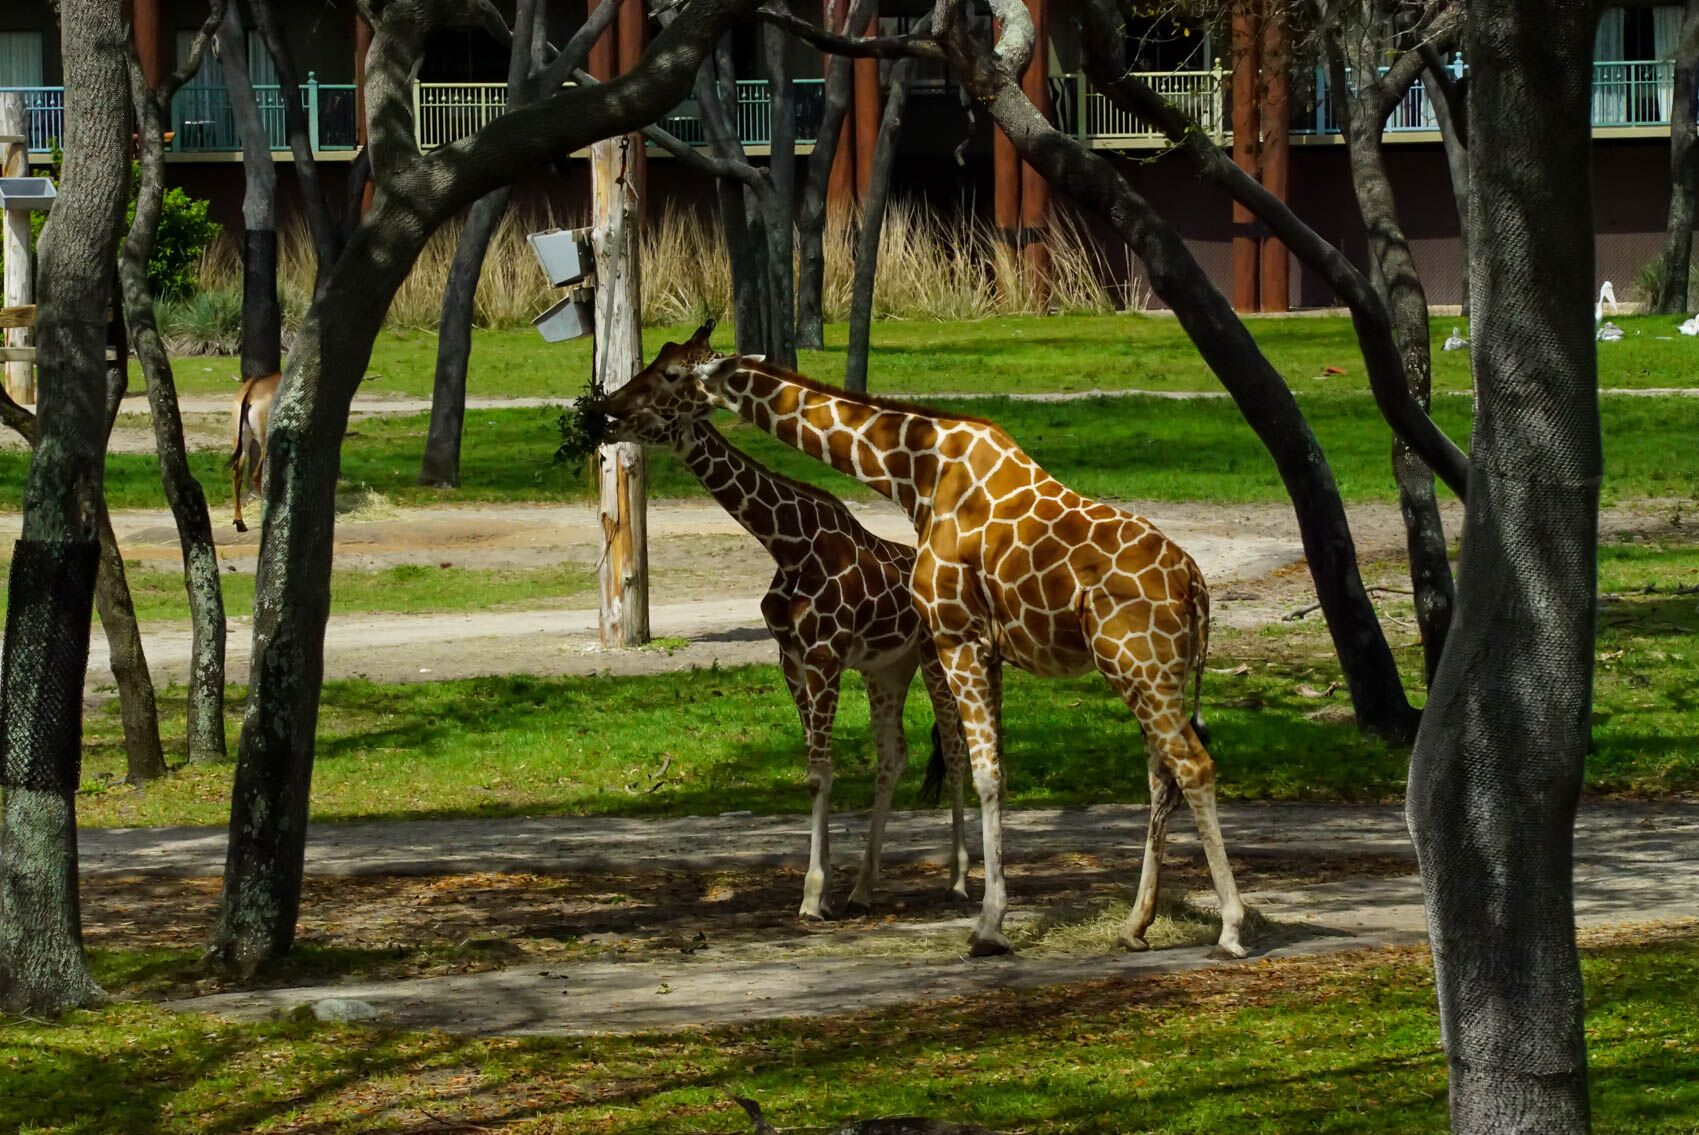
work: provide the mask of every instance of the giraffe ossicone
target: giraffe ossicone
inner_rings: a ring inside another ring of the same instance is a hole
[[[916,668],[920,670],[935,712],[934,751],[923,796],[949,787],[952,797],[951,894],[965,901],[968,864],[962,794],[965,746],[948,683],[908,589],[916,552],[870,532],[832,495],[776,474],[731,445],[707,420],[711,408],[691,372],[696,365],[719,358],[708,342],[715,323],[708,321],[684,344],[666,343],[643,371],[605,401],[614,439],[670,446],[716,501],[768,550],[777,568],[760,608],[780,651],[781,667],[805,731],[812,807],[810,859],[799,914],[806,919],[830,917],[829,805],[833,771],[832,738],[842,672],[853,668],[864,675],[878,757],[874,800],[865,852],[847,907],[851,913],[868,911],[878,876],[883,835],[895,788],[909,761],[902,712]]]
[[[1181,795],[1193,813],[1220,902],[1219,954],[1244,956],[1240,935],[1244,914],[1217,817],[1213,764],[1186,697],[1199,698],[1208,631],[1208,592],[1196,562],[1147,520],[1067,489],[1031,460],[1005,431],[988,421],[845,392],[749,356],[702,360],[693,371],[705,401],[734,412],[785,443],[863,482],[899,503],[914,524],[919,544],[911,586],[958,704],[982,814],[986,894],[970,943],[975,955],[1009,952],[1002,926],[1008,902],[1002,862],[1001,667],[1005,661],[1042,676],[1068,676],[1098,669],[1126,703],[1143,730],[1151,795],[1150,821],[1137,896],[1121,936],[1128,949],[1142,949],[1155,913],[1167,821]]]

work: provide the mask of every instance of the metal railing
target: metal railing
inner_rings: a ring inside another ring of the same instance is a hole
[[[21,94],[24,107],[27,149],[32,153],[47,154],[62,140],[64,126],[63,87],[32,87],[0,86],[0,92]]]
[[[1154,124],[1115,105],[1100,92],[1091,88],[1084,74],[1067,74],[1050,78],[1051,94],[1059,128],[1084,140],[1115,142],[1121,141],[1159,140],[1164,136]],[[1213,70],[1146,73],[1137,75],[1219,142],[1228,135],[1230,123],[1226,98],[1226,73],[1218,64]]]
[[[416,139],[421,149],[431,149],[465,137],[504,112],[508,101],[504,83],[416,83],[414,100]],[[771,91],[767,80],[744,80],[737,82],[736,124],[740,141],[746,145],[767,145],[772,137]],[[793,81],[798,143],[813,142],[823,110],[822,80],[801,79]],[[694,97],[679,105],[656,124],[691,145],[707,145],[707,133]]]
[[[1593,63],[1592,122],[1601,129],[1667,126],[1673,101],[1674,63],[1667,60]],[[413,86],[417,142],[426,150],[465,137],[505,111],[506,87],[500,83],[417,83]],[[1084,140],[1103,142],[1159,142],[1162,136],[1154,125],[1116,106],[1078,74],[1064,74],[1049,80],[1058,126]],[[221,86],[188,86],[178,93],[172,107],[173,150],[180,153],[231,152],[241,149],[226,90]],[[1218,65],[1212,70],[1144,73],[1139,76],[1219,141],[1230,136],[1227,73]],[[315,151],[353,150],[357,145],[356,86],[320,83],[310,75],[301,92]],[[63,89],[58,87],[0,87],[23,95],[29,150],[47,154],[63,136]],[[735,121],[744,145],[770,145],[772,130],[771,92],[767,80],[739,80]],[[1437,131],[1425,89],[1419,84],[1409,90],[1387,122],[1388,134]],[[824,109],[822,80],[794,81],[798,143],[813,142]],[[278,85],[256,85],[255,91],[273,150],[289,149],[282,94]],[[661,119],[659,125],[691,145],[706,145],[706,133],[696,101],[690,98]],[[1339,133],[1326,70],[1317,69],[1315,119],[1297,132],[1316,134]],[[1456,77],[1467,73],[1462,59],[1450,65]]]
[[[1668,126],[1673,99],[1674,65],[1672,60],[1644,61],[1594,62],[1592,84],[1592,126],[1601,129]],[[1386,127],[1387,133],[1435,131],[1439,130],[1423,85],[1413,85],[1390,116]],[[1316,69],[1317,104],[1314,125],[1300,132],[1320,134],[1339,133],[1331,86],[1325,68]],[[1449,66],[1454,77],[1461,78],[1468,72],[1465,62],[1459,57]]]
[[[171,128],[174,133],[171,149],[176,152],[230,152],[242,148],[226,87],[192,84],[179,90],[172,103]],[[357,89],[354,84],[324,84],[311,74],[301,86],[302,106],[306,113],[311,146],[315,152],[355,149],[358,137],[356,115]],[[272,150],[290,149],[283,91],[278,84],[255,84],[254,93]]]

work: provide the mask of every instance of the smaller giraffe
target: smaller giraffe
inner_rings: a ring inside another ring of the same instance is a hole
[[[824,492],[773,473],[731,445],[708,423],[709,407],[699,385],[688,377],[695,365],[721,357],[709,346],[712,320],[684,344],[666,343],[645,370],[609,397],[606,407],[615,439],[670,446],[715,499],[768,550],[778,568],[760,610],[780,649],[782,670],[806,731],[812,812],[810,861],[799,914],[808,920],[830,917],[829,797],[832,778],[832,738],[842,671],[855,668],[864,675],[878,755],[875,795],[866,850],[847,908],[852,915],[870,910],[885,825],[895,787],[908,762],[902,710],[917,666],[935,708],[934,751],[923,796],[935,793],[947,781],[952,793],[951,896],[965,901],[968,864],[963,814],[963,777],[967,749],[948,681],[908,587],[916,551],[872,534],[856,520],[842,502]]]

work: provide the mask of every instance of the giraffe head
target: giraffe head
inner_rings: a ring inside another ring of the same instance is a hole
[[[708,415],[711,407],[701,385],[692,379],[697,368],[722,357],[708,342],[717,322],[710,318],[683,344],[668,342],[658,351],[645,369],[608,397],[605,407],[613,440],[671,445],[685,430]]]

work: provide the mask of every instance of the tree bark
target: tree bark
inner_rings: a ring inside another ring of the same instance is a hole
[[[1400,102],[1415,79],[1395,85],[1382,78],[1361,82],[1354,92],[1346,81],[1347,60],[1339,42],[1344,37],[1360,48],[1353,59],[1358,75],[1374,75],[1387,43],[1360,25],[1331,38],[1329,51],[1337,114],[1346,143],[1353,186],[1411,397],[1425,414],[1430,407],[1432,374],[1430,331],[1426,294],[1400,219],[1383,152],[1383,134],[1387,113]],[[1425,676],[1430,685],[1437,670],[1456,601],[1445,530],[1439,510],[1432,472],[1401,438],[1393,438],[1391,457],[1405,530],[1415,613],[1423,644]]]
[[[809,157],[798,217],[798,259],[796,303],[798,349],[823,350],[824,231],[827,221],[828,190],[853,89],[853,61],[833,54],[826,59],[823,87],[824,109],[813,152]],[[863,27],[877,0],[857,0],[850,8],[844,30]]]
[[[863,393],[867,391],[870,337],[879,246],[914,61],[902,58],[892,68],[886,104],[874,153],[868,194],[865,200],[857,246],[844,385],[847,390]]]
[[[1227,300],[1208,278],[1177,233],[1106,160],[1050,126],[1023,95],[1006,62],[989,60],[958,23],[943,35],[952,68],[1014,144],[1023,158],[1072,199],[1099,213],[1142,261],[1154,292],[1174,310],[1182,326],[1272,456],[1294,506],[1309,566],[1362,731],[1405,740],[1413,736],[1418,718],[1404,694],[1395,663],[1358,572],[1355,549],[1335,481],[1322,450],[1284,380],[1262,354]],[[1005,40],[1027,20],[1019,0],[996,0],[994,7],[1004,23]]]
[[[276,225],[276,172],[269,139],[248,74],[245,27],[238,0],[229,3],[216,36],[232,114],[242,145],[245,186],[243,202],[243,306],[241,374],[245,380],[281,372],[281,311],[278,293],[278,241]]]
[[[148,668],[121,551],[113,531],[103,493],[99,506],[100,558],[95,590],[95,606],[108,643],[111,667],[118,690],[127,764],[127,782],[137,785],[164,776],[167,770],[160,740],[156,694]],[[123,321],[116,317],[109,326],[108,343],[116,357],[107,363],[104,448],[108,443],[127,385],[127,362]],[[116,316],[118,295],[116,286],[111,294]]]
[[[227,755],[224,717],[226,621],[217,553],[204,491],[190,468],[171,364],[159,332],[147,272],[162,214],[165,174],[162,107],[193,70],[177,73],[159,93],[150,90],[138,65],[131,69],[131,99],[138,125],[141,171],[135,217],[120,251],[119,272],[131,339],[144,375],[164,489],[178,532],[192,633],[187,722],[188,761],[223,762]]]
[[[75,796],[80,776],[82,700],[98,553],[104,461],[104,345],[118,227],[128,189],[128,121],[124,113],[126,40],[119,0],[62,0],[62,47],[66,85],[64,173],[60,192],[41,239],[38,316],[40,437],[25,487],[22,530],[13,555],[4,662],[0,670],[0,779],[5,790],[0,819],[0,1010],[50,1017],[100,997],[83,955],[78,901]]]
[[[1573,825],[1589,739],[1595,630],[1597,506],[1602,464],[1592,312],[1591,53],[1597,8],[1581,0],[1471,0],[1465,35],[1470,67],[1471,268],[1475,314],[1471,357],[1477,397],[1473,442],[1474,466],[1459,569],[1457,614],[1412,757],[1406,809],[1423,876],[1441,1027],[1450,1068],[1452,1129],[1460,1133],[1570,1133],[1590,1130],[1581,980],[1575,944],[1572,879]]]
[[[445,285],[429,428],[418,481],[421,485],[456,488],[460,485],[460,457],[476,293],[490,241],[506,212],[511,192],[506,186],[479,199],[469,211]]]
[[[1695,126],[1699,103],[1699,0],[1688,0],[1675,62],[1671,109],[1670,161],[1671,191],[1665,240],[1662,255],[1663,277],[1658,295],[1654,299],[1653,310],[1667,315],[1688,312],[1693,235],[1699,191],[1699,126]]]
[[[469,211],[457,245],[444,293],[430,422],[418,480],[421,485],[455,488],[460,484],[460,457],[476,295],[491,238],[505,215],[511,195],[511,188],[503,187],[481,197]],[[532,101],[536,89],[531,81],[533,70],[541,64],[545,22],[538,19],[537,0],[522,0],[516,12],[516,25],[507,81],[507,107],[514,110]],[[617,0],[604,0],[610,11]],[[640,12],[638,0],[628,0]]]
[[[296,176],[316,258],[315,294],[323,289],[331,266],[340,253],[341,234],[330,210],[311,143],[311,130],[299,84],[299,76],[280,21],[273,7],[274,0],[246,0],[277,72]]]
[[[107,639],[112,670],[119,693],[121,722],[124,731],[128,782],[140,784],[163,775],[167,772],[159,736],[156,697],[145,659],[121,553],[103,499],[99,515],[99,558],[94,592],[96,608]],[[0,390],[0,417],[34,450],[39,440],[36,416]],[[109,434],[124,387],[110,383],[113,371],[109,370],[107,417]]]
[[[777,364],[793,370],[797,364],[794,293],[796,183],[795,174],[796,113],[793,88],[787,58],[788,39],[782,30],[770,23],[762,28],[768,65],[771,128],[769,166],[772,192],[766,206],[767,256],[770,321],[770,356]]]
[[[329,593],[339,450],[353,399],[390,303],[432,231],[459,210],[549,158],[657,119],[684,97],[711,46],[735,19],[751,14],[759,0],[696,0],[679,11],[647,52],[641,69],[604,84],[560,90],[486,125],[474,134],[421,156],[413,142],[410,77],[431,29],[461,10],[445,0],[391,0],[384,6],[367,60],[367,96],[371,104],[369,162],[379,189],[303,323],[274,406],[266,447],[270,472],[257,576],[250,689],[238,754],[223,893],[211,945],[214,958],[245,971],[290,949],[298,913]]]
[[[758,188],[722,178],[715,189],[732,278],[736,350],[741,354],[772,354],[766,241],[764,215]],[[738,97],[728,35],[704,66],[694,86],[712,156],[723,162],[749,163],[732,119],[726,108],[726,99]]]

